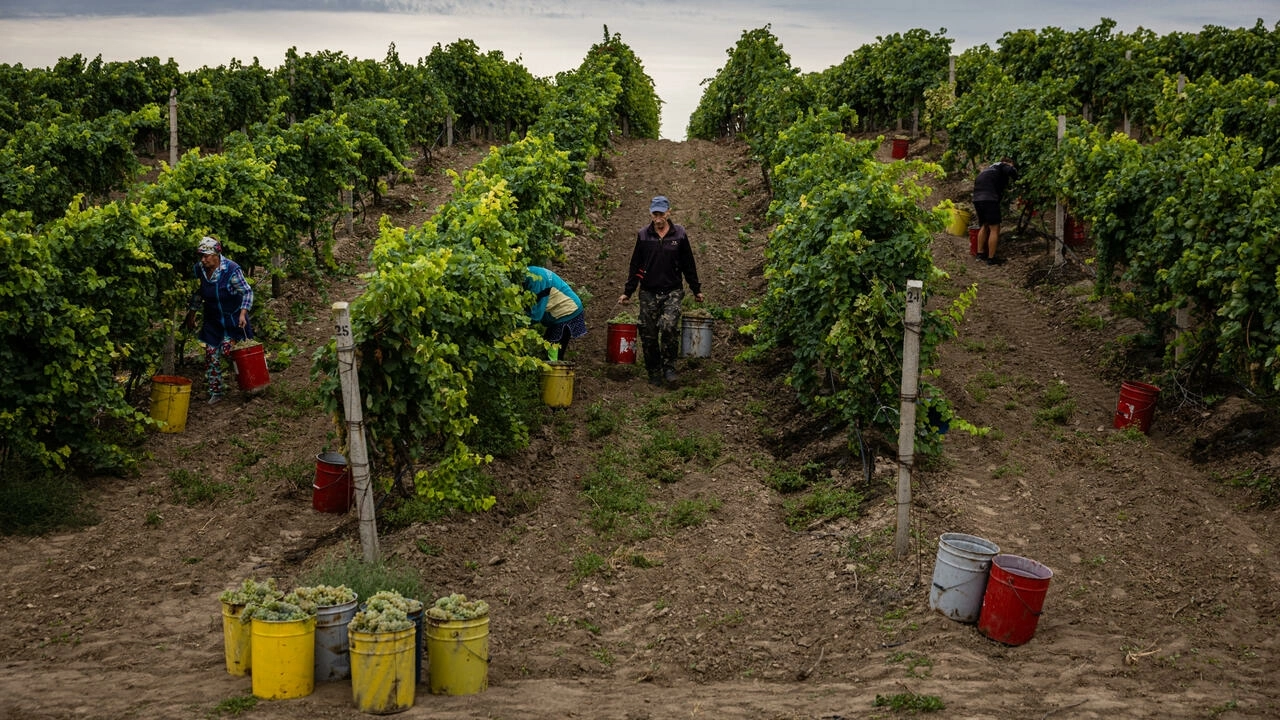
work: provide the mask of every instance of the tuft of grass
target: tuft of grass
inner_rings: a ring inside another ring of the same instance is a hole
[[[586,425],[588,438],[594,440],[610,435],[616,432],[624,425],[626,417],[625,408],[619,408],[602,401],[597,401],[588,407],[586,415]]]
[[[644,484],[630,477],[623,466],[603,461],[584,477],[582,493],[592,506],[588,513],[589,524],[598,533],[606,534],[625,530],[637,516],[643,516],[652,512],[648,502],[648,491]]]
[[[405,528],[417,523],[431,523],[450,516],[453,511],[447,504],[415,496],[407,498],[397,498],[382,511],[382,517],[387,529]]]
[[[719,363],[704,363],[703,365],[715,378],[694,385],[682,387],[656,396],[638,410],[640,418],[649,422],[657,421],[668,415],[690,411],[699,403],[723,397],[727,391],[716,370],[719,366]],[[690,359],[691,364],[698,359]]]
[[[986,401],[990,395],[991,391],[1004,385],[1008,379],[1000,376],[990,370],[982,370],[964,385],[964,389],[976,402],[981,403]]]
[[[1076,328],[1084,330],[1100,330],[1106,327],[1107,322],[1106,319],[1096,314],[1081,310],[1073,319],[1072,323]]]
[[[675,528],[685,528],[699,526],[705,522],[708,515],[718,510],[721,506],[721,501],[715,497],[707,500],[687,498],[676,502],[671,509],[668,516],[668,524]]]
[[[570,587],[576,586],[588,577],[598,574],[602,575],[606,573],[608,565],[604,557],[593,551],[589,551],[575,557],[573,561],[573,572]]]
[[[657,430],[640,450],[642,456],[648,457],[652,454],[670,454],[685,462],[697,459],[707,463],[712,463],[722,455],[723,439],[718,435],[703,435],[699,433],[689,433],[679,436],[664,430]]]
[[[1020,477],[1025,474],[1025,470],[1020,463],[1015,462],[1004,464],[997,467],[992,473],[994,478],[1002,478],[1008,476],[1013,476]]]
[[[83,483],[70,474],[30,471],[14,467],[16,461],[11,461],[5,473],[0,473],[0,533],[8,535],[37,535],[56,530],[81,528],[98,523],[96,511],[89,502]]]
[[[217,716],[228,715],[235,716],[249,711],[256,707],[259,698],[252,695],[244,695],[240,696],[236,696],[222,700],[213,707],[212,713]]]
[[[1280,487],[1277,486],[1276,479],[1271,475],[1254,470],[1247,470],[1232,477],[1228,482],[1232,486],[1245,488],[1257,494],[1258,498],[1257,505],[1262,508],[1267,508],[1280,504]]]
[[[504,513],[513,516],[530,513],[539,506],[543,500],[545,495],[542,490],[517,489],[503,501]]]
[[[1071,399],[1068,386],[1063,382],[1059,381],[1048,386],[1041,395],[1040,404],[1041,409],[1036,412],[1035,419],[1037,424],[1052,424],[1065,425],[1073,415],[1076,406],[1075,401]]]
[[[922,695],[910,692],[886,696],[877,694],[872,707],[886,707],[896,712],[906,712],[911,713],[922,712],[934,712],[944,710],[946,706],[938,696],[928,695]]]
[[[314,462],[307,460],[298,460],[290,463],[268,462],[261,468],[261,479],[269,484],[279,484],[299,490],[310,490],[315,479]]]
[[[233,493],[234,489],[232,485],[216,481],[184,468],[179,468],[170,472],[169,477],[172,483],[175,497],[178,501],[189,506],[194,506],[212,503],[225,496]]]
[[[421,577],[416,569],[399,559],[383,559],[375,563],[367,563],[353,549],[344,554],[330,553],[315,567],[300,574],[299,586],[328,585],[345,585],[357,593],[359,598],[367,598],[381,590],[393,590],[408,598],[423,599]]]
[[[271,383],[267,388],[267,392],[271,398],[279,401],[275,407],[275,413],[278,418],[297,418],[311,414],[320,409],[322,405],[318,389],[308,386],[293,387],[277,383]]]
[[[799,468],[795,469],[778,466],[767,475],[764,481],[766,486],[782,494],[790,494],[809,488],[819,476],[824,467],[817,463],[809,462]]]
[[[928,656],[920,653],[910,652],[897,652],[889,657],[889,662],[893,664],[905,664],[907,668],[907,672],[908,676],[916,678],[923,678],[929,676],[934,663]]]
[[[851,560],[859,561],[872,572],[876,571],[884,561],[889,560],[889,553],[888,546],[883,543],[878,543],[871,537],[855,536],[848,537],[843,553],[845,557]]]
[[[793,530],[801,530],[818,521],[828,521],[843,517],[852,519],[859,517],[859,510],[865,499],[864,495],[852,488],[840,488],[831,482],[816,485],[807,493],[799,497],[786,500],[784,504],[785,524]]]

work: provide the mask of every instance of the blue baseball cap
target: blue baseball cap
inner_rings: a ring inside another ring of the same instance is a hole
[[[670,203],[666,197],[661,195],[653,198],[650,207],[650,212],[668,212],[670,208]]]

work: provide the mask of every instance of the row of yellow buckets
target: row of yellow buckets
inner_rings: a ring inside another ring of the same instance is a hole
[[[357,605],[353,602],[320,610],[315,617],[289,621],[240,620],[242,606],[222,603],[224,650],[227,671],[234,676],[251,675],[253,696],[271,700],[305,697],[314,691],[315,681],[351,680],[354,705],[362,712],[385,715],[412,708],[421,673],[423,638],[426,646],[428,683],[431,694],[466,695],[482,692],[488,687],[488,616],[467,620],[438,620],[416,613],[413,617],[416,627],[396,632],[370,633],[351,630],[348,626]]]

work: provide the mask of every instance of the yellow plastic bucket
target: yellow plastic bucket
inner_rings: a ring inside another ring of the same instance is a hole
[[[554,362],[549,364],[549,368],[543,371],[541,382],[542,397],[544,404],[550,407],[570,407],[572,400],[574,371],[572,362]]]
[[[487,689],[487,673],[489,662],[489,618],[487,616],[468,620],[455,620],[443,621],[426,618],[426,639],[429,670],[430,691],[434,694],[461,695],[475,694]]]
[[[239,616],[245,605],[221,603],[225,661],[227,670],[232,676],[245,676],[251,668],[251,622],[241,620]]]
[[[375,714],[389,714],[409,709],[413,706],[416,690],[415,639],[418,633],[415,626],[402,631],[374,633],[361,632],[349,629],[348,641],[353,699],[360,712]]]
[[[254,696],[269,700],[305,697],[314,691],[315,616],[301,620],[277,621],[252,620],[251,624],[252,690]]]
[[[947,229],[950,234],[958,236],[966,236],[968,233],[968,226],[970,215],[968,211],[957,208],[950,209],[951,217]]]
[[[152,377],[150,416],[161,423],[160,432],[182,432],[185,428],[188,412],[192,381],[180,376],[157,375]]]

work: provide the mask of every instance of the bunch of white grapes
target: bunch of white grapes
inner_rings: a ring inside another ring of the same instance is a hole
[[[345,585],[334,586],[324,585],[318,585],[307,587],[298,587],[285,597],[286,601],[294,603],[313,612],[320,608],[332,607],[349,603],[357,600],[357,594]]]
[[[315,615],[296,604],[277,599],[270,599],[260,603],[250,604],[246,606],[243,617],[254,620],[269,621],[289,621],[302,620]]]
[[[445,621],[454,620],[467,620],[487,616],[489,609],[487,602],[480,600],[469,601],[464,594],[455,593],[438,599],[432,607],[428,609],[426,613],[429,618]]]
[[[265,581],[260,583],[251,578],[246,578],[238,588],[229,589],[220,594],[219,600],[229,605],[242,606],[253,604],[259,604],[268,600],[283,598],[284,592],[278,589],[274,578],[269,578]]]
[[[406,598],[394,591],[379,591],[369,598],[365,605],[351,620],[349,627],[352,631],[371,633],[403,631],[414,627],[414,622],[407,616],[421,611],[422,603],[416,599]]]

